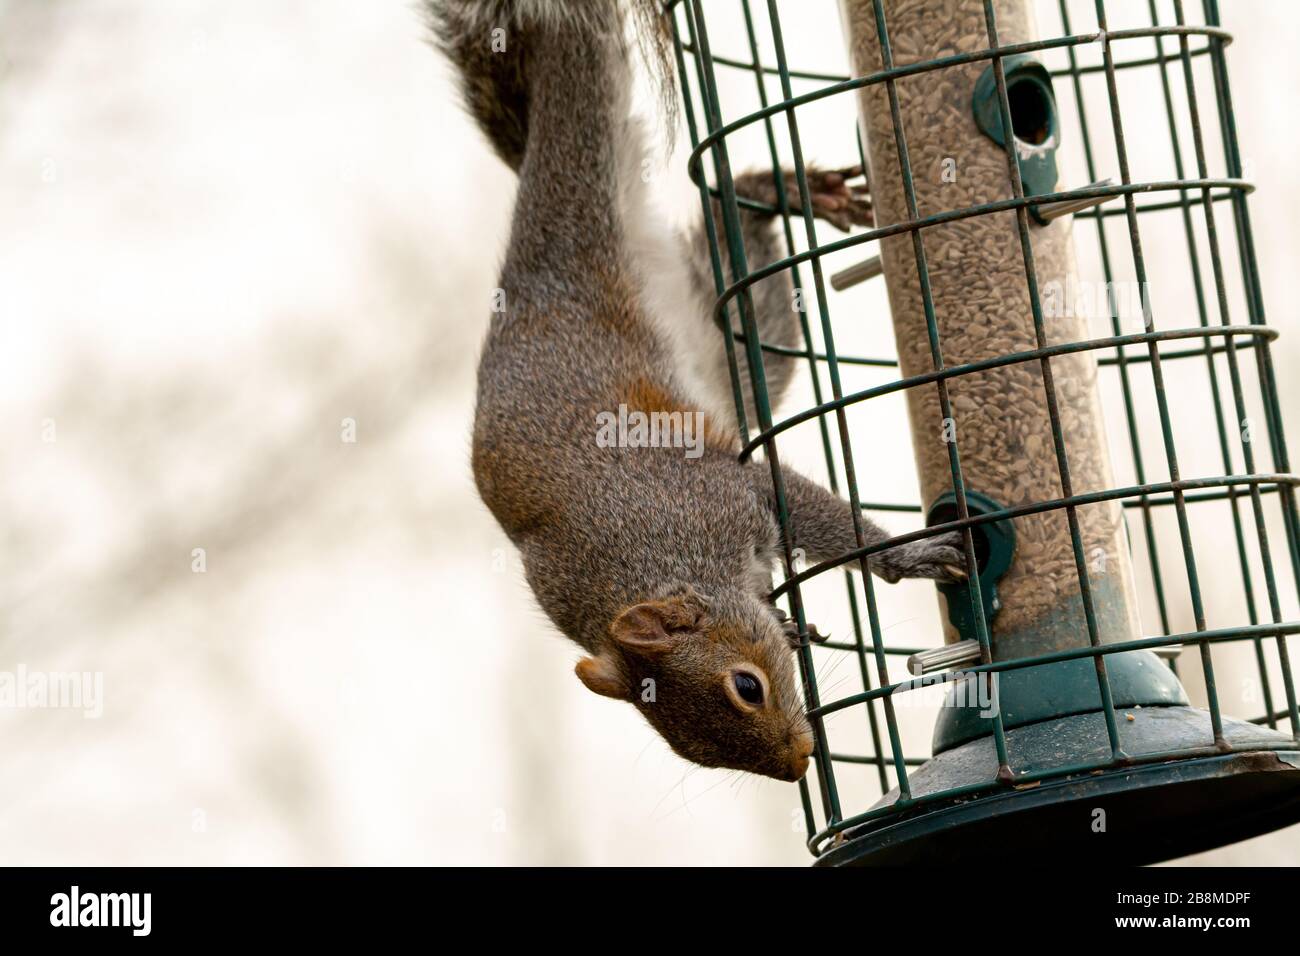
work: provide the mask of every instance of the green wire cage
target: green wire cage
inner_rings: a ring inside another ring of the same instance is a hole
[[[1022,859],[1047,851],[1131,863],[1155,862],[1243,839],[1300,821],[1300,720],[1287,641],[1300,627],[1300,532],[1267,328],[1226,64],[1229,43],[1215,0],[1204,0],[1193,23],[1182,0],[1123,3],[1124,23],[1112,24],[1105,0],[841,0],[823,42],[847,45],[853,77],[791,66],[781,16],[807,18],[812,3],[671,0],[678,75],[691,142],[690,173],[700,192],[744,450],[777,466],[781,446],[799,425],[817,430],[832,488],[864,512],[912,512],[925,527],[855,551],[807,569],[786,549],[783,582],[774,590],[804,634],[797,656],[817,744],[814,769],[799,785],[809,848],[820,865]],[[970,582],[942,587],[943,647],[895,647],[867,567],[883,547],[953,530],[963,531]],[[817,238],[799,121],[834,102],[869,174],[876,226],[831,242]],[[923,504],[910,506],[861,499],[862,436],[848,416],[889,396],[906,396]],[[754,269],[747,261],[731,165],[758,133],[775,177],[792,164],[800,202],[780,201],[787,257]],[[884,273],[898,355],[839,354],[835,332],[885,317],[831,313],[829,287]],[[802,348],[760,341],[749,295],[754,283],[788,270],[802,308]],[[794,355],[808,368],[813,404],[779,419],[768,398],[762,361],[773,354]],[[810,644],[808,586],[823,576],[842,576],[852,635]],[[1246,721],[1223,714],[1219,702],[1224,665],[1251,667],[1261,713]],[[1204,475],[1185,475],[1179,464],[1179,421],[1195,403],[1216,464]],[[928,743],[898,714],[910,696],[938,684],[946,696]],[[1079,261],[1105,295],[1100,332],[1063,304],[1080,281]],[[1173,285],[1195,299],[1194,313],[1163,309],[1155,289]],[[1169,168],[1157,178],[1134,175],[1135,140]],[[1206,603],[1206,577],[1235,594],[1228,612]],[[1116,289],[1136,289],[1135,327],[1127,327]],[[879,383],[846,392],[845,371],[880,375]],[[861,260],[876,241],[880,256],[831,275],[830,266]],[[748,86],[744,104],[722,102],[741,77]],[[1034,14],[1060,34],[1041,39]],[[756,372],[746,385],[737,354]]]

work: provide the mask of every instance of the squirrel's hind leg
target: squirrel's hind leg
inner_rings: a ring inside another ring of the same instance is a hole
[[[785,237],[777,226],[780,200],[775,179],[769,170],[751,170],[733,179],[737,196],[770,207],[764,210],[741,204],[738,210],[747,268],[752,273],[786,256]],[[797,300],[788,268],[750,285],[755,324],[762,344],[798,351],[804,347],[800,307],[807,308],[812,289],[805,290],[802,304]],[[849,187],[848,181],[862,172],[858,167],[827,171],[809,165],[805,171],[814,215],[845,231],[856,225],[869,225],[873,220],[865,186]],[[706,224],[701,219],[687,239],[692,278],[701,306],[701,315],[715,333],[707,367],[712,387],[725,395],[732,395],[732,381],[722,334],[712,309],[717,297]],[[774,409],[784,396],[798,366],[799,358],[770,351],[763,351],[763,374],[770,407]],[[734,348],[747,420],[755,426],[757,418],[744,341],[736,340]],[[713,221],[721,252],[725,280],[728,285],[735,281],[728,253],[721,202],[713,200]],[[800,194],[794,170],[784,170],[781,185],[791,216],[800,217]],[[728,309],[733,335],[743,332],[740,310],[743,297],[737,296]]]

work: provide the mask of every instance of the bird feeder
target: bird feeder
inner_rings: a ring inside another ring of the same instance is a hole
[[[781,18],[799,15],[801,5],[740,1],[747,55],[715,52],[718,11],[700,0],[669,2],[695,180],[712,242],[718,313],[730,355],[743,348],[751,369],[782,348],[759,340],[748,291],[757,280],[786,269],[810,306],[803,349],[816,405],[775,421],[760,373],[751,384],[757,421],[746,421],[737,364],[732,367],[745,457],[759,450],[776,467],[781,440],[793,426],[817,419],[836,490],[865,512],[887,507],[860,499],[846,409],[886,394],[905,392],[926,527],[804,570],[787,553],[785,578],[774,593],[808,634],[804,585],[814,577],[867,566],[887,546],[957,529],[963,534],[969,581],[938,587],[944,645],[925,649],[888,647],[870,575],[846,576],[854,635],[798,650],[807,709],[818,736],[814,778],[799,784],[810,848],[820,865],[1019,859],[1045,850],[1130,863],[1153,862],[1247,838],[1300,820],[1300,723],[1287,640],[1300,626],[1283,612],[1300,598],[1300,531],[1262,300],[1226,66],[1228,43],[1214,0],[1205,0],[1199,25],[1174,1],[1174,23],[1160,23],[1155,3],[1139,28],[1111,29],[1104,0],[1086,4],[1090,23],[1075,33],[1067,0],[1056,5],[1061,35],[1042,39],[1026,0],[840,0],[852,77],[798,69],[788,63]],[[808,198],[799,112],[831,96],[844,104],[846,124],[856,121],[875,211],[875,228],[832,242],[819,241]],[[762,128],[775,176],[782,137],[792,152],[802,207],[781,207],[789,255],[776,265],[747,269],[731,172],[736,133]],[[835,289],[884,274],[897,349],[897,359],[839,354],[824,261],[835,256]],[[1173,424],[1181,396],[1166,384],[1166,365],[1194,362],[1213,410],[1222,473],[1184,476]],[[1166,138],[1174,165],[1161,180],[1133,178],[1119,75],[1142,76],[1168,122],[1140,134]],[[1142,291],[1140,327],[1127,329],[1112,299],[1104,337],[1060,297],[1081,282],[1074,244],[1089,243],[1108,289],[1125,275]],[[1194,543],[1215,532],[1201,518],[1211,507],[1230,511],[1234,538],[1213,544],[1244,594],[1242,619],[1209,623]],[[1252,656],[1265,712],[1247,721],[1221,712],[1214,665],[1238,652]],[[902,696],[936,681],[949,688],[925,757],[904,737],[895,707]],[[828,733],[827,718],[853,709],[865,712],[873,752],[846,753]],[[1199,315],[1158,315],[1145,291],[1153,280],[1194,286]],[[718,91],[722,69],[752,74],[761,108],[731,116]],[[827,700],[817,678],[834,655],[856,657],[862,688]],[[1148,276],[1144,247],[1173,242],[1186,247],[1187,265],[1178,275]],[[898,368],[891,381],[845,394],[839,369],[848,363]],[[848,804],[844,775],[868,773],[878,786],[874,803]],[[1185,648],[1199,679],[1195,702],[1181,684],[1175,658]],[[1114,154],[1093,145],[1088,125],[1103,105]],[[1111,447],[1126,447],[1137,480],[1117,484]],[[1060,159],[1067,147],[1083,157],[1087,177],[1068,182]],[[1102,382],[1118,388],[1125,415],[1103,414]],[[1265,417],[1251,435],[1241,426],[1256,395]],[[1160,527],[1176,528],[1180,552],[1162,555]],[[1234,255],[1243,293],[1234,297],[1223,265]],[[1206,141],[1208,122],[1217,124],[1218,150]],[[866,242],[879,242],[879,259],[866,259]],[[1144,416],[1159,425],[1154,447]],[[1170,626],[1184,612],[1193,629]]]

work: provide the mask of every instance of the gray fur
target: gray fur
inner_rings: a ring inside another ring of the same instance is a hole
[[[480,361],[472,459],[479,494],[523,554],[526,576],[540,604],[557,627],[592,656],[579,662],[579,675],[591,689],[632,702],[679,754],[697,762],[794,780],[805,771],[812,745],[784,629],[766,598],[765,573],[780,546],[776,512],[760,463],[739,464],[734,423],[711,417],[702,456],[688,459],[678,447],[600,447],[596,441],[597,416],[627,402],[691,410],[692,385],[647,309],[627,217],[643,215],[629,159],[645,154],[628,111],[629,55],[614,0],[554,4],[434,0],[435,22],[470,30],[506,17],[526,38],[510,70],[481,72],[464,80],[480,103],[472,109],[502,153],[517,158],[519,191],[501,279],[506,311],[493,317]],[[786,473],[798,543],[817,554],[839,553],[855,544],[849,504],[795,474]],[[789,306],[784,278],[756,294],[764,334],[782,343],[797,343],[798,316]],[[961,557],[949,544],[927,544],[913,557],[889,567],[889,572],[926,574]],[[737,667],[761,673],[769,689],[761,708],[748,708],[728,697]],[[759,258],[775,253],[755,220],[746,231]],[[768,378],[778,396],[791,377],[779,359]],[[708,361],[717,369],[724,353],[718,334]],[[482,58],[460,56],[461,70],[482,69]],[[498,80],[507,84],[493,103],[490,91]],[[658,690],[649,702],[643,697],[646,680]],[[442,40],[456,50],[462,31]],[[885,534],[863,519],[875,541]]]

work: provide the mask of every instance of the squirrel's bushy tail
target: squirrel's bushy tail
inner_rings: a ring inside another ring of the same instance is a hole
[[[468,110],[487,135],[496,153],[517,172],[527,144],[530,82],[527,67],[529,34],[536,30],[566,29],[597,33],[621,32],[628,15],[634,20],[639,43],[670,107],[672,102],[668,72],[670,39],[666,16],[659,0],[425,0],[436,45],[451,61],[459,73],[461,90]]]

